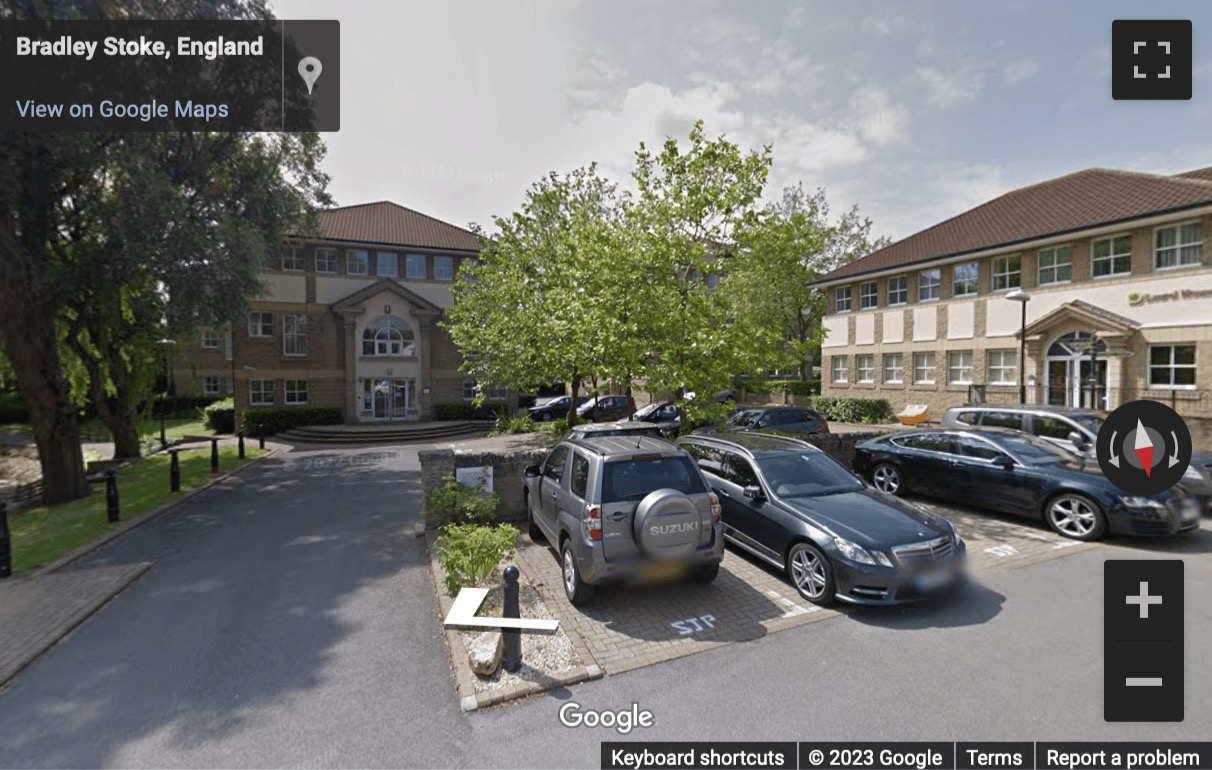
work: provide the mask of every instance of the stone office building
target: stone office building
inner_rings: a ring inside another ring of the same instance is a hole
[[[1021,381],[1028,402],[1106,408],[1140,398],[1165,401],[1186,417],[1212,417],[1212,261],[1203,241],[1212,228],[1212,167],[1171,176],[1100,169],[1090,169],[1018,189],[832,271],[815,282],[829,294],[823,346],[822,392],[827,395],[887,398],[896,412],[909,404],[928,404],[930,419],[938,419],[948,407],[972,401],[1018,402]],[[1020,341],[1025,333],[1025,359],[1020,370]]]
[[[178,393],[234,394],[238,413],[249,407],[317,405],[340,406],[347,423],[431,420],[435,403],[467,401],[476,396],[475,385],[459,371],[462,359],[447,333],[436,324],[453,302],[451,287],[461,263],[478,255],[479,243],[475,234],[388,201],[333,209],[320,214],[320,235],[313,239],[291,239],[262,276],[267,292],[251,302],[247,319],[234,329],[207,329],[175,351],[174,379]]]

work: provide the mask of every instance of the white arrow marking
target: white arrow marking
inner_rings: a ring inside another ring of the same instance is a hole
[[[558,620],[495,618],[474,616],[489,591],[488,589],[476,588],[462,588],[454,601],[444,622],[445,626],[469,626],[491,628],[554,631],[558,626]]]
[[[1176,431],[1172,431],[1172,438],[1174,442],[1174,453],[1168,457],[1168,467],[1173,467],[1180,462],[1176,455],[1177,455],[1178,443]]]
[[[1115,454],[1116,440],[1117,432],[1114,430],[1109,443],[1110,445],[1111,454],[1109,462],[1117,468],[1120,468],[1120,460],[1119,456]]]

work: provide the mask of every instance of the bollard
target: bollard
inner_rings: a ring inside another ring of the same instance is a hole
[[[503,617],[507,618],[516,619],[520,617],[519,599],[519,569],[513,564],[504,570],[504,591],[503,598],[504,608]],[[506,671],[516,672],[520,669],[522,661],[521,640],[520,629],[502,629],[504,645],[501,665]]]
[[[13,568],[12,561],[11,534],[8,525],[7,512],[7,503],[0,500],[0,579],[11,577]]]
[[[238,432],[238,459],[245,459],[245,437],[243,431]]]
[[[211,472],[216,474],[219,470],[219,463],[218,442],[218,438],[211,438]]]
[[[258,448],[264,451],[265,445],[265,441],[264,434],[262,433],[258,435]]]
[[[120,520],[119,497],[117,483],[117,470],[112,468],[105,471],[106,481],[106,494],[107,518],[109,523],[116,523]]]
[[[180,477],[179,450],[174,448],[170,450],[171,459],[170,464],[170,491],[175,493],[180,491]]]

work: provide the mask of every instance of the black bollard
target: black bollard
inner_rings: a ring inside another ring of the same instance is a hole
[[[117,470],[112,468],[105,471],[106,481],[106,494],[107,518],[109,523],[117,523],[120,519],[119,500],[119,496],[117,484]]]
[[[258,435],[258,448],[262,450],[265,448],[265,441],[264,434],[262,433]]]
[[[180,475],[179,450],[174,448],[170,450],[171,459],[170,464],[170,491],[175,493],[180,491]]]
[[[503,596],[504,608],[503,617],[515,619],[520,618],[519,597],[519,569],[512,564],[504,570],[504,592]],[[518,629],[502,629],[504,643],[502,661],[502,667],[508,672],[517,672],[522,665],[521,634]]]
[[[0,501],[0,579],[11,577],[13,569],[12,562],[11,534],[9,529],[7,515],[7,503]]]
[[[219,470],[219,463],[218,440],[217,438],[211,438],[211,472],[216,474]]]
[[[245,437],[243,431],[238,432],[238,455],[239,459],[245,459]]]

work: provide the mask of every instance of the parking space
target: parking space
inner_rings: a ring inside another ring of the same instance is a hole
[[[599,587],[592,605],[574,609],[563,595],[559,565],[553,549],[531,544],[524,539],[516,557],[523,573],[536,587],[581,651],[610,675],[738,642],[748,641],[853,611],[845,607],[824,609],[803,601],[783,573],[729,547],[718,578],[708,586],[677,582],[637,587]],[[1036,522],[960,510],[954,507],[919,501],[921,505],[952,519],[967,543],[971,573],[978,576],[1063,556],[1100,546],[1063,539]],[[881,612],[886,608],[871,608],[862,611]]]

